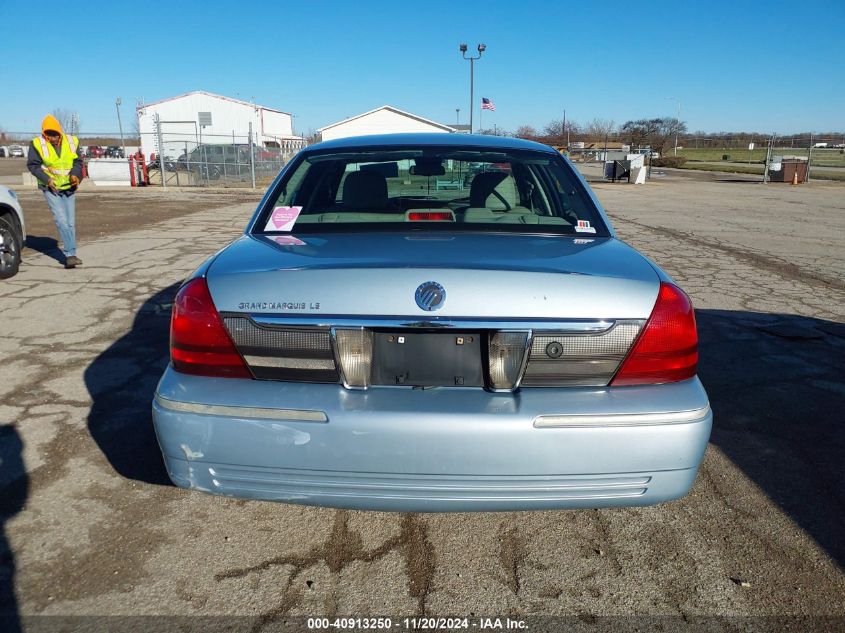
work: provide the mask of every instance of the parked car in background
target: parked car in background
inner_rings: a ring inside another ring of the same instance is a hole
[[[25,157],[24,147],[20,145],[9,145],[9,156],[12,157],[21,157],[21,158]]]
[[[160,161],[160,157],[155,154],[151,154],[150,159],[147,163],[147,170],[157,170],[161,169]],[[175,171],[178,167],[177,162],[169,157],[165,157],[164,160],[166,170],[170,172]]]
[[[253,163],[257,172],[277,171],[281,164],[280,153],[256,146],[253,149],[253,159],[251,164],[250,155],[250,146],[243,144],[200,144],[186,154],[182,154],[177,160],[178,168],[194,173],[195,177],[205,180],[217,180],[221,178],[229,178],[242,179],[250,176]]]
[[[21,262],[21,253],[26,234],[23,210],[15,192],[4,185],[0,185],[0,279],[10,278],[17,273]]]
[[[405,511],[482,511],[649,505],[681,497],[690,490],[707,444],[713,420],[707,396],[696,374],[698,351],[694,313],[688,296],[655,264],[617,237],[605,213],[573,165],[551,147],[519,139],[455,134],[400,134],[332,140],[302,149],[274,181],[240,238],[207,260],[178,290],[171,319],[171,361],[157,387],[152,408],[155,427],[170,478],[179,486],[229,496],[358,509]],[[476,166],[467,188],[436,189],[436,181],[457,179]]]
[[[87,154],[88,158],[100,158],[104,156],[105,150],[101,147],[96,145],[88,146]]]
[[[632,153],[641,154],[647,156],[652,159],[660,158],[660,153],[649,148],[640,148],[642,149],[637,149]]]
[[[6,146],[0,146],[0,157],[5,158],[5,157],[9,157],[9,148]]]
[[[125,158],[125,156],[123,148],[119,146],[108,146],[104,152],[105,157],[110,158]]]

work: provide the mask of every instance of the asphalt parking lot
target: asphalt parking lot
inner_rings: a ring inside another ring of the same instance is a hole
[[[573,616],[572,624],[622,626],[633,615],[662,617],[645,627],[652,630],[705,618],[710,630],[779,630],[788,617],[797,630],[841,630],[845,623],[845,481],[842,466],[845,449],[845,185],[816,183],[798,187],[667,174],[642,187],[597,182],[593,187],[614,220],[618,235],[656,261],[690,293],[696,306],[701,340],[701,374],[716,417],[711,444],[691,495],[679,501],[648,508],[523,513],[435,514],[366,513],[227,499],[178,489],[168,484],[152,429],[149,408],[155,385],[166,363],[169,311],[178,283],[203,260],[240,233],[255,204],[254,196],[198,199],[195,193],[170,193],[171,215],[158,211],[143,221],[81,236],[83,269],[64,271],[46,248],[27,251],[19,276],[0,284],[0,491],[0,606],[35,629],[38,615],[95,615],[250,616],[247,629],[268,630],[293,615],[409,615]],[[33,191],[22,196],[32,222],[50,228],[46,207]],[[110,193],[117,217],[138,192]],[[80,197],[78,213],[83,224],[87,201]]]

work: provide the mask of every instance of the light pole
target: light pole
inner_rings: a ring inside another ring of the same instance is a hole
[[[467,52],[468,48],[466,43],[461,43],[458,49],[462,52],[463,58],[470,61],[470,111],[470,134],[473,134],[473,121],[474,99],[474,61],[481,58],[482,54],[486,49],[486,44],[477,44],[478,57],[467,56]]]
[[[678,136],[678,132],[677,127],[681,126],[680,125],[681,115],[681,104],[680,100],[676,97],[666,97],[666,99],[673,100],[677,102],[678,111],[676,131],[675,138],[674,155],[677,156]]]
[[[122,102],[121,98],[119,97],[115,99],[115,103],[117,114],[121,141],[121,145],[123,150],[124,158],[126,158],[126,152],[124,139],[122,129],[122,124],[120,114],[120,106]]]
[[[569,150],[570,140],[569,131],[566,124],[566,110],[564,107],[563,114],[563,123],[562,134],[566,134],[566,141],[567,151]]]

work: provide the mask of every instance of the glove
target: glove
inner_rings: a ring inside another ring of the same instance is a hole
[[[78,186],[80,181],[78,177],[74,175],[70,175],[70,181],[71,187],[76,187]]]
[[[59,191],[58,190],[55,183],[53,179],[51,178],[52,179],[48,179],[47,184],[48,189],[53,193],[57,193]]]

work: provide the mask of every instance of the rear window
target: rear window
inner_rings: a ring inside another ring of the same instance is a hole
[[[255,233],[329,232],[357,230],[472,231],[536,232],[606,236],[607,231],[588,193],[572,169],[562,158],[549,153],[518,151],[509,152],[427,147],[378,151],[353,151],[334,153],[303,153],[285,173],[255,224]],[[273,222],[274,210],[277,217],[296,218],[292,223]]]

